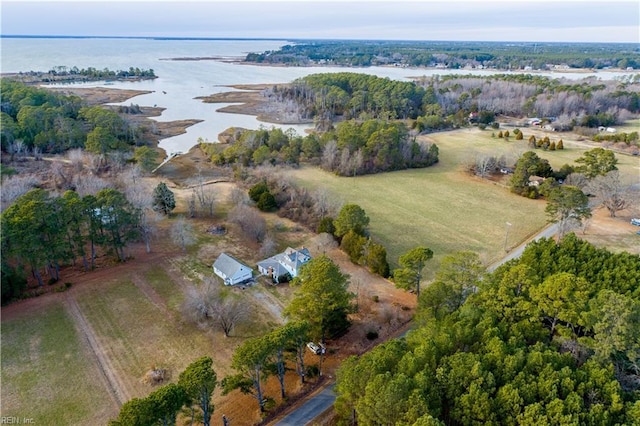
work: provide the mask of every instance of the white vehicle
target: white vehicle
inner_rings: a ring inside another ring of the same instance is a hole
[[[314,353],[314,354],[319,355],[322,353],[324,353],[323,349],[317,344],[313,342],[308,342],[307,345],[308,349]]]
[[[640,226],[640,218],[632,218],[630,222],[631,224],[636,226]]]

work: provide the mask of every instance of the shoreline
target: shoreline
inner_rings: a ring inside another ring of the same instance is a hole
[[[229,85],[223,86],[240,90],[238,91],[223,92],[210,95],[200,96],[194,98],[206,103],[233,103],[233,105],[228,105],[215,110],[218,112],[230,113],[255,116],[257,120],[268,123],[286,125],[290,125],[313,124],[313,119],[282,119],[279,111],[267,112],[265,106],[270,103],[261,93],[261,91],[280,85],[281,86],[288,83],[259,83],[255,84],[247,84]]]
[[[149,130],[145,133],[145,137],[152,143],[152,147],[160,153],[164,158],[168,158],[169,156],[165,149],[158,147],[161,140],[183,134],[187,132],[187,128],[204,121],[200,119],[188,119],[169,121],[156,121],[151,118],[160,116],[166,108],[162,107],[140,106],[141,114],[126,114],[126,117],[134,124],[145,127]],[[154,91],[110,88],[98,87],[89,88],[81,87],[53,87],[39,86],[47,90],[56,92],[65,95],[74,95],[79,97],[89,105],[93,107],[97,105],[117,111],[119,106],[107,104],[116,103],[122,103],[134,97],[145,94],[152,93]]]

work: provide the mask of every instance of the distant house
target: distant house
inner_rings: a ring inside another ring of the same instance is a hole
[[[234,285],[243,283],[252,279],[253,275],[253,270],[225,253],[222,253],[213,264],[213,272],[222,279],[225,285]]]
[[[301,267],[308,262],[312,258],[308,249],[303,247],[298,250],[289,247],[283,252],[262,261],[257,264],[259,272],[263,275],[271,277],[274,282],[282,282],[297,277]]]
[[[529,177],[528,186],[538,186],[544,182],[545,178],[539,176],[533,175]]]

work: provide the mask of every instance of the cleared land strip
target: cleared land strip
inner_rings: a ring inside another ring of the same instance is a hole
[[[172,314],[168,308],[163,298],[143,279],[137,274],[132,274],[132,282],[147,298],[150,301],[167,316],[171,318]]]
[[[102,378],[115,404],[119,407],[125,402],[129,400],[130,396],[125,392],[124,387],[117,377],[109,360],[106,356],[102,347],[96,338],[95,333],[84,317],[75,299],[67,292],[65,300],[67,309],[81,333],[85,338],[100,370]]]

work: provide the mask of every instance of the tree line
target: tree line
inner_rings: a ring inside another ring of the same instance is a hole
[[[81,259],[83,267],[87,270],[94,267],[98,248],[104,249],[121,262],[127,258],[126,249],[127,245],[143,236],[145,223],[142,211],[129,202],[123,193],[112,188],[101,189],[96,195],[88,195],[81,197],[74,191],[67,191],[60,197],[53,196],[45,190],[36,188],[21,196],[0,215],[2,234],[2,303],[19,296],[27,284],[24,271],[29,271],[41,287],[45,282],[43,271],[53,283],[59,280],[60,265],[75,263],[77,259]]]
[[[355,119],[365,121],[374,118],[386,120],[411,119],[410,127],[419,132],[425,132],[463,127],[475,123],[485,126],[495,122],[496,116],[539,117],[545,123],[549,123],[557,130],[571,130],[575,128],[596,128],[624,122],[640,111],[640,78],[636,76],[618,80],[607,81],[591,78],[575,81],[562,78],[556,79],[528,74],[497,74],[489,77],[465,76],[438,76],[417,78],[415,82],[404,82],[363,74],[345,72],[340,73],[314,74],[298,79],[287,85],[275,86],[263,93],[269,101],[287,105],[290,110],[293,102],[297,117],[304,119],[314,119],[317,131],[331,130],[334,122]]]
[[[438,145],[417,142],[402,122],[388,122],[377,119],[371,119],[363,122],[352,120],[338,123],[335,128],[320,135],[314,134],[301,137],[277,128],[268,129],[238,131],[227,146],[211,145],[206,147],[214,163],[220,165],[249,166],[289,164],[295,165],[305,162],[319,165],[326,170],[342,176],[354,176],[410,168],[428,167],[438,162]]]
[[[338,370],[335,408],[344,424],[464,425],[473,424],[635,424],[640,414],[638,379],[640,354],[640,256],[624,253],[615,254],[592,246],[570,234],[558,243],[548,238],[530,244],[520,259],[510,261],[490,274],[485,272],[475,253],[457,253],[446,258],[436,277],[421,293],[415,328],[404,339],[390,341],[361,356],[349,358]]]
[[[6,77],[14,80],[31,83],[40,82],[44,83],[53,82],[83,82],[100,80],[121,79],[153,79],[157,78],[153,69],[142,69],[138,67],[131,67],[127,70],[112,70],[108,68],[98,69],[94,67],[83,68],[64,66],[56,66],[45,72],[43,71],[33,71],[19,72],[14,76]]]
[[[417,84],[427,91],[428,104],[440,107],[439,115],[443,117],[454,115],[460,111],[480,113],[484,112],[515,117],[538,117],[545,122],[549,122],[558,130],[570,130],[576,127],[594,128],[621,123],[640,111],[640,79],[636,76],[627,79],[603,81],[592,77],[576,81],[563,78],[556,79],[528,74],[497,74],[489,77],[469,76],[445,76],[423,77],[417,80]]]
[[[434,67],[439,66],[450,69],[458,69],[468,67],[478,67],[502,70],[525,69],[547,70],[552,69],[554,65],[565,65],[571,68],[590,68],[601,69],[607,67],[640,69],[637,45],[621,43],[518,43],[457,41],[353,41],[315,41],[300,41],[300,42],[283,46],[277,50],[246,54],[246,62],[303,66],[316,65],[330,65],[362,67],[392,65],[418,67]]]
[[[338,116],[348,119],[364,117],[377,118],[396,118],[400,119],[415,118],[421,114],[424,90],[420,87],[411,82],[405,82],[364,74],[348,72],[339,73],[313,74],[294,80],[291,84],[283,86],[274,86],[273,91],[269,94],[278,100],[287,99],[293,99],[298,103],[302,111],[301,117],[318,117],[324,119],[333,119]]]

